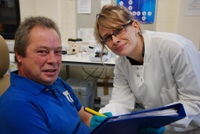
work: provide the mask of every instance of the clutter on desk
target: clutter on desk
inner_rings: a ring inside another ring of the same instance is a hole
[[[81,50],[82,43],[82,39],[80,38],[69,38],[68,41],[69,48],[68,49],[68,54],[76,54],[80,52]]]
[[[18,70],[17,63],[15,60],[15,54],[13,53],[9,53],[10,62],[10,66],[8,72],[7,71],[8,74],[13,71]]]
[[[89,57],[91,61],[102,62],[100,61],[104,62],[102,61],[107,61],[108,60],[108,56],[106,55],[101,56],[103,57],[97,57],[96,54],[91,54]]]
[[[100,45],[95,45],[94,47],[94,51],[91,55],[90,53],[90,57],[89,55],[91,61],[99,61],[97,62],[103,61],[101,62],[106,61],[110,58],[110,54],[107,48],[104,49],[102,53],[102,46]]]
[[[68,54],[67,53],[67,51],[66,50],[62,50],[62,55]]]

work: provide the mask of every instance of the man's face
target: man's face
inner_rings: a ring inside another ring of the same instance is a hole
[[[19,64],[19,75],[26,77],[39,83],[45,85],[50,85],[54,83],[57,78],[60,71],[61,65],[62,56],[61,54],[62,48],[60,38],[56,31],[54,29],[50,29],[39,27],[41,26],[36,26],[31,30],[29,38],[29,42],[28,46],[26,50],[26,56],[24,57],[21,56],[17,54],[16,53]]]

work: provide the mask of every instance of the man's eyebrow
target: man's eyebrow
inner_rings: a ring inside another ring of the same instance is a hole
[[[58,46],[60,47],[57,47],[57,49],[62,49],[62,46]]]
[[[40,48],[49,49],[49,47],[45,46],[40,46],[36,49],[42,49]],[[62,49],[62,46],[58,46],[60,47],[56,47],[56,49]]]
[[[38,49],[43,48],[48,49],[48,47],[42,45],[38,47]]]

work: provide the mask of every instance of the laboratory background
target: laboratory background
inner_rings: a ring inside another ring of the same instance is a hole
[[[116,4],[116,0],[19,0],[20,10],[20,18],[22,22],[25,17],[32,16],[45,16],[50,18],[56,22],[60,29],[62,41],[63,51],[65,56],[69,56],[73,55],[74,60],[80,59],[76,64],[63,64],[59,76],[71,84],[83,104],[93,108],[99,108],[108,103],[111,94],[112,88],[112,81],[114,76],[113,72],[114,64],[109,66],[106,65],[104,66],[95,65],[96,60],[91,58],[89,59],[92,64],[88,64],[80,63],[80,61],[85,59],[81,57],[87,57],[91,55],[100,50],[93,37],[93,29],[96,17],[101,8],[105,4]],[[146,24],[142,24],[142,27],[147,30],[148,30],[177,33],[189,39],[194,43],[196,48],[200,51],[200,0],[155,0],[155,13],[154,22]],[[10,68],[8,72],[15,70],[16,66],[13,55],[10,55]],[[77,39],[77,38],[82,40],[76,40],[75,42],[77,46],[81,42],[81,46],[75,48],[76,52],[72,51],[70,39]],[[13,53],[14,40],[10,39],[6,39],[7,44],[9,48],[10,53]],[[106,60],[114,59],[115,55],[108,50],[106,53],[110,53]],[[0,0],[1,2],[4,0]],[[193,7],[191,6],[193,3]],[[90,101],[94,100],[94,102]]]

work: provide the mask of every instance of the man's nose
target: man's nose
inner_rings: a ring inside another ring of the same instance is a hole
[[[52,52],[48,54],[48,62],[49,62],[53,63],[57,61],[55,53]]]

